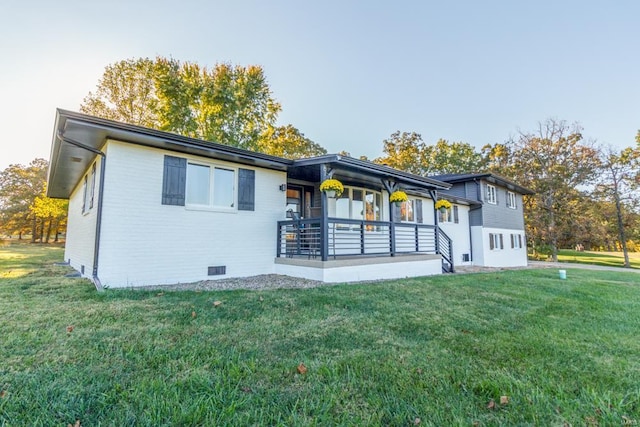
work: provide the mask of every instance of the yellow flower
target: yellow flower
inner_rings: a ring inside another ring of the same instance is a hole
[[[438,200],[435,205],[435,209],[442,209],[440,208],[448,209],[452,206],[450,202],[446,200],[442,199],[440,200]]]
[[[392,202],[404,202],[408,201],[408,197],[406,193],[402,191],[394,191],[390,196],[389,201]]]
[[[344,187],[342,183],[336,179],[327,179],[322,182],[320,186],[320,191],[326,192],[327,191],[334,191],[336,192],[336,196],[338,197],[343,193],[344,189]]]

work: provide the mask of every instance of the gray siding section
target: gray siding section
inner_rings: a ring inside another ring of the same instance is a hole
[[[478,207],[478,208],[469,211],[469,220],[470,226],[482,226],[482,209]]]
[[[450,189],[446,190],[440,190],[441,193],[450,195],[456,197],[467,198],[465,191],[465,187],[464,183],[460,183],[458,184],[454,184]]]
[[[483,181],[482,186],[483,191],[482,224],[470,224],[473,225],[481,225],[485,227],[489,227],[519,230],[524,230],[524,221],[522,205],[522,196],[516,192],[516,209],[507,208],[507,190],[506,188],[495,185],[496,191],[496,196],[497,204],[491,204],[486,201],[487,187],[487,183]]]
[[[465,182],[464,185],[465,189],[465,193],[464,197],[471,200],[479,200],[478,187],[479,187],[477,183],[475,182]]]

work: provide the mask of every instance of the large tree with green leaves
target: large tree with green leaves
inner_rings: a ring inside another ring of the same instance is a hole
[[[327,153],[326,149],[307,138],[298,129],[291,125],[275,127],[270,126],[260,139],[258,145],[258,151],[268,154],[281,157],[292,159],[317,156],[323,155]]]
[[[507,168],[517,182],[533,190],[535,194],[527,198],[525,214],[530,237],[534,244],[545,244],[550,246],[553,260],[557,261],[558,244],[564,230],[570,227],[572,208],[580,194],[577,189],[593,181],[599,166],[597,150],[583,140],[582,129],[578,124],[568,124],[565,120],[548,119],[538,124],[538,129],[532,132],[521,132],[517,138],[509,143],[510,163]]]
[[[32,212],[31,207],[38,196],[43,194],[46,178],[48,162],[44,159],[36,158],[28,165],[13,164],[0,172],[0,224],[3,232],[10,234],[17,233],[21,237],[24,232],[31,231],[32,243],[37,239],[38,224],[36,215]]]
[[[405,171],[424,176],[442,174],[477,172],[483,168],[483,157],[469,144],[461,142],[450,142],[444,139],[439,139],[434,145],[428,145],[423,142],[421,135],[415,132],[403,132],[397,131],[383,141],[383,156],[374,160],[375,162],[387,165]]]
[[[208,68],[189,62],[183,62],[170,58],[157,57],[153,59],[145,58],[123,60],[107,66],[95,92],[89,93],[80,108],[82,112],[114,120],[176,133],[181,135],[272,154],[281,153],[286,157],[301,157],[315,155],[324,151],[322,147],[307,138],[292,125],[277,127],[275,123],[282,106],[274,99],[262,68],[256,65],[242,66],[220,63]]]
[[[609,146],[602,148],[600,154],[601,170],[595,187],[594,194],[599,200],[610,203],[615,209],[614,215],[615,219],[614,223],[616,229],[620,247],[623,251],[625,268],[630,266],[627,243],[627,224],[625,220],[626,213],[637,209],[640,198],[636,193],[640,185],[639,179],[640,175],[640,148],[627,147],[621,150]]]

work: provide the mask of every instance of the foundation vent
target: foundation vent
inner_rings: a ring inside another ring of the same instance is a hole
[[[218,275],[225,275],[226,273],[226,266],[209,266],[208,269],[208,274],[209,276]]]
[[[470,254],[466,253],[464,254],[462,254],[462,262],[469,262],[470,260]]]

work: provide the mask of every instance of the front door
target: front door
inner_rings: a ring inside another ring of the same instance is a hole
[[[311,216],[310,210],[312,202],[312,193],[310,188],[303,187],[305,186],[288,184],[287,186],[286,209],[287,212],[291,211],[296,213],[300,217],[307,218]],[[291,214],[287,213],[288,217]]]

